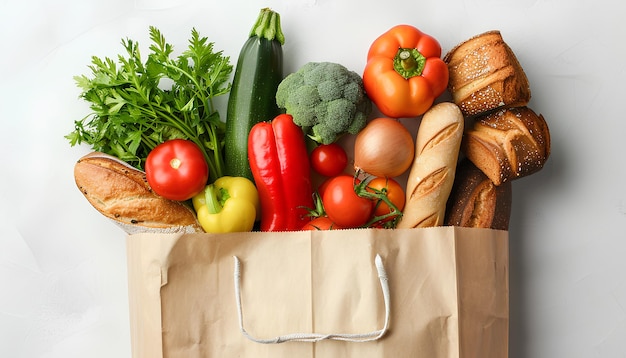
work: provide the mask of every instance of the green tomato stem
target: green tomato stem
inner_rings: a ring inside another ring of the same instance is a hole
[[[378,222],[385,222],[385,227],[392,228],[396,226],[403,214],[393,202],[388,197],[385,189],[381,190],[368,187],[368,182],[364,180],[358,183],[355,183],[354,188],[358,196],[375,201],[379,206],[382,201],[390,208],[390,212],[386,214],[374,217],[362,227],[369,227]],[[359,172],[355,173],[355,179]],[[393,219],[389,221],[385,221],[390,218]]]

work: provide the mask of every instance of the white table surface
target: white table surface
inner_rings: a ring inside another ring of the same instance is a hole
[[[206,1],[184,0],[120,0],[98,1],[76,0],[4,0],[0,4],[0,144],[2,158],[0,181],[0,357],[91,357],[130,357],[125,245],[123,232],[95,211],[75,187],[72,170],[76,159],[90,151],[85,146],[71,148],[63,136],[72,130],[74,121],[88,114],[87,104],[79,100],[73,76],[86,73],[91,56],[116,56],[122,49],[119,41],[125,36],[147,44],[147,26],[155,24],[178,49],[184,47],[193,26],[217,44],[234,62],[260,8],[268,6],[280,13],[287,42],[284,48],[286,73],[309,61],[335,61],[361,73],[370,41],[395,24],[409,23],[438,38],[445,52],[458,43],[485,30],[499,29],[517,55],[530,81],[533,96],[529,106],[546,117],[552,136],[552,155],[541,172],[515,182],[510,235],[510,358],[626,357],[626,184],[624,99],[626,44],[626,11],[618,0],[486,0],[418,1],[331,0]]]

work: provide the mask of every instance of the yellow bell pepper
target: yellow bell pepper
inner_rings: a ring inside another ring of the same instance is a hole
[[[197,214],[198,220],[203,229],[208,233],[222,233],[251,231],[257,218],[260,213],[260,205],[258,192],[253,182],[245,177],[224,176],[219,178],[212,184],[207,185],[204,190],[192,198],[192,202]]]

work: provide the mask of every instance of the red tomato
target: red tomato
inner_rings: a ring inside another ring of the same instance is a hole
[[[354,188],[354,178],[346,175],[340,175],[330,180],[327,184],[322,199],[327,216],[334,222],[340,226],[346,228],[350,228],[359,227],[365,224],[371,218],[373,211],[373,201],[362,197],[358,196]]]
[[[328,230],[339,229],[341,228],[326,216],[322,216],[314,219],[309,222],[302,227],[301,230]]]
[[[321,144],[314,148],[310,156],[311,165],[316,172],[324,176],[331,177],[341,174],[346,167],[348,162],[347,154],[343,148],[335,142],[330,144]]]
[[[148,155],[146,160],[145,169],[148,182],[154,191],[159,195],[171,200],[183,201],[189,199],[204,189],[207,183],[209,172],[208,165],[200,148],[192,141],[181,139],[173,139],[160,144],[153,149]]]
[[[319,195],[320,199],[323,199],[324,193],[329,184],[336,176],[328,178],[321,183],[318,187],[317,191]],[[351,175],[345,174],[341,174],[337,176],[340,176],[345,176],[351,179],[354,177]]]
[[[402,187],[397,181],[391,178],[377,177],[368,182],[367,189],[373,191],[379,191],[386,195],[393,205],[400,211],[402,211],[404,207],[406,198],[404,189]],[[375,216],[379,216],[388,214],[391,212],[391,208],[384,201],[380,200],[380,203],[376,206],[374,214]]]

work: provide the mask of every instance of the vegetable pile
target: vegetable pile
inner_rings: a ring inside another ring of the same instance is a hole
[[[283,75],[283,48],[285,41],[278,12],[263,8],[243,44],[235,67],[208,39],[192,29],[188,47],[174,58],[174,48],[155,27],[150,27],[150,52],[145,59],[141,57],[138,43],[128,39],[121,41],[126,53],[114,59],[92,57],[91,75],[75,77],[82,99],[90,104],[91,114],[75,122],[75,130],[66,136],[71,145],[86,143],[94,150],[115,156],[144,172],[153,191],[164,198],[184,202],[195,209],[199,223],[206,232],[322,230],[354,228],[395,228],[402,217],[407,202],[405,190],[399,178],[409,170],[416,154],[414,137],[399,119],[419,117],[429,110],[448,86],[448,68],[441,58],[441,47],[436,39],[409,25],[395,26],[371,42],[362,76],[340,64],[331,62],[308,62],[292,73]],[[229,95],[226,115],[223,120],[213,104],[215,97]]]

